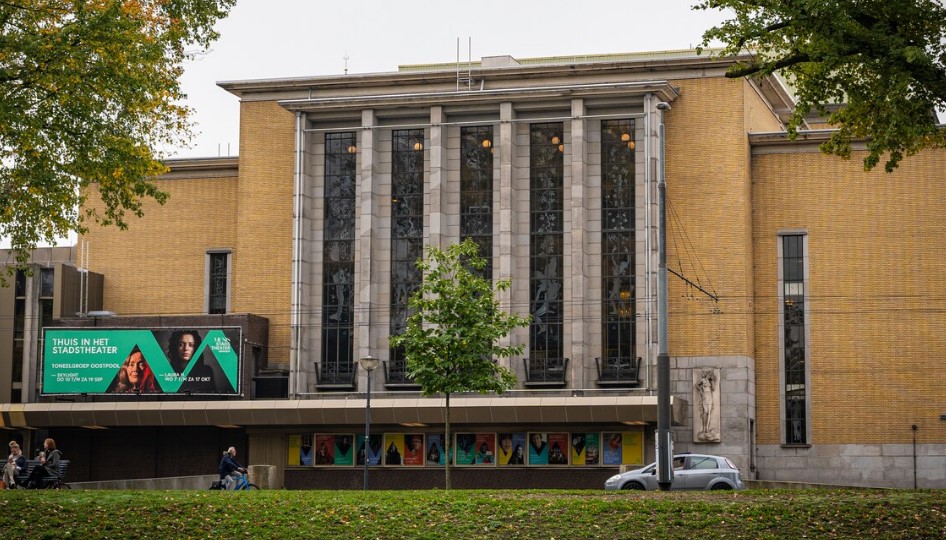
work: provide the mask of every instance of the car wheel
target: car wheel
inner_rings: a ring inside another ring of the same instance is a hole
[[[711,490],[731,490],[732,486],[729,485],[721,482],[716,484],[711,487]]]
[[[622,491],[623,490],[643,490],[645,489],[643,485],[637,482],[629,482],[621,486]]]

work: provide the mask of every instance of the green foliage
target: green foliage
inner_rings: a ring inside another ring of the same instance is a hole
[[[276,491],[236,492],[210,491],[5,491],[0,499],[0,529],[4,538],[37,539],[137,538],[167,540],[189,538],[434,538],[648,538],[657,540],[683,538],[827,538],[940,539],[946,536],[946,493],[942,490],[752,490],[741,492],[639,492],[500,490],[454,491]]]
[[[127,215],[142,216],[142,200],[151,197],[162,203],[168,198],[148,179],[165,171],[158,148],[188,142],[191,128],[179,81],[184,60],[206,48],[218,35],[212,27],[237,0],[99,0],[92,2],[49,0],[11,0],[0,3],[0,237],[8,237],[20,263],[26,262],[28,251],[41,241],[50,242],[73,231],[83,232],[88,221],[125,228]],[[80,211],[92,186],[96,187],[103,205]]]
[[[411,314],[405,332],[389,339],[391,347],[403,347],[407,363],[406,372],[421,388],[424,395],[445,393],[445,431],[447,456],[452,456],[450,420],[450,395],[459,392],[501,393],[517,384],[513,372],[497,363],[496,359],[523,353],[524,345],[499,345],[498,341],[507,336],[516,327],[528,326],[531,318],[505,314],[495,299],[494,292],[507,290],[511,283],[507,280],[498,280],[494,285],[481,274],[488,262],[478,256],[478,246],[468,238],[464,243],[449,246],[446,252],[431,245],[426,248],[427,258],[416,263],[424,275],[423,283],[410,299]],[[451,466],[449,457],[445,467],[445,488],[451,489]]]
[[[498,344],[512,329],[529,325],[529,318],[506,314],[500,308],[494,296],[493,284],[476,272],[485,268],[486,261],[479,257],[476,244],[469,240],[453,245],[444,251],[432,246],[426,248],[427,258],[417,264],[424,273],[424,282],[409,302],[412,310],[405,333],[390,338],[391,347],[404,347],[407,363],[407,374],[421,387],[424,394],[468,392],[503,392],[516,384],[515,375],[493,360],[523,353],[523,345],[502,346]],[[495,291],[507,290],[511,284],[507,279],[495,282]]]
[[[850,158],[852,140],[866,139],[868,154],[864,160],[865,170],[873,169],[886,154],[885,171],[892,172],[902,159],[924,149],[946,146],[946,131],[937,127],[936,110],[946,110],[946,8],[939,0],[800,0],[796,1],[742,0],[702,0],[693,9],[718,9],[732,12],[733,18],[707,31],[703,37],[703,46],[720,39],[726,46],[720,55],[737,55],[748,50],[752,57],[734,66],[726,76],[767,75],[780,71],[797,91],[797,104],[787,127],[793,139],[807,112],[817,111],[838,129],[822,147],[824,152]],[[845,104],[837,110],[829,111],[827,104]]]

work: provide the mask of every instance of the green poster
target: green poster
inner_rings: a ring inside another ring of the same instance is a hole
[[[241,328],[152,329],[46,329],[44,335],[42,394],[120,394],[135,395],[159,393],[172,394],[239,394]]]

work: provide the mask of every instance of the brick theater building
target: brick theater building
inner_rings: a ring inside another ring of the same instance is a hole
[[[516,388],[502,395],[457,395],[451,402],[456,487],[600,487],[616,470],[653,461],[656,420],[658,172],[665,171],[673,441],[676,450],[725,455],[751,479],[894,487],[946,487],[946,339],[946,264],[939,251],[946,238],[946,150],[926,151],[905,160],[893,174],[863,170],[861,145],[849,161],[818,153],[831,131],[816,119],[791,142],[784,131],[792,95],[778,78],[728,80],[723,74],[734,60],[669,51],[562,58],[488,57],[472,64],[410,65],[388,73],[223,82],[220,86],[240,100],[240,157],[174,160],[156,184],[171,197],[165,206],[149,203],[128,229],[94,228],[80,238],[67,272],[99,276],[96,305],[63,308],[38,322],[33,305],[44,297],[3,289],[0,353],[2,428],[31,447],[51,435],[71,460],[70,479],[78,481],[213,473],[221,450],[236,444],[245,463],[276,465],[281,485],[291,488],[361,488],[363,459],[369,459],[373,488],[429,488],[443,485],[443,397],[424,397],[406,374],[403,351],[388,347],[388,337],[404,328],[408,297],[422,279],[414,264],[426,244],[444,247],[470,237],[481,247],[493,279],[510,279],[513,287],[498,297],[505,310],[533,318],[508,341],[526,345],[523,356],[501,361],[519,378]],[[159,391],[118,394],[112,386],[83,386],[85,374],[50,376],[56,365],[86,365],[77,357],[65,363],[44,343],[40,327],[57,339],[111,339],[121,360],[138,346],[163,383]],[[173,339],[193,327],[205,344],[200,361],[213,366],[217,390],[185,390],[186,373],[173,370]],[[369,355],[382,361],[371,375],[371,439],[363,440],[368,377],[357,361]]]

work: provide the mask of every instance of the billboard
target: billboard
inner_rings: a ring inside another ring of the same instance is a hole
[[[208,328],[112,329],[106,328],[84,329],[48,328],[44,330],[43,364],[41,394],[58,394],[139,395],[146,394],[239,395],[242,335],[240,327]]]

